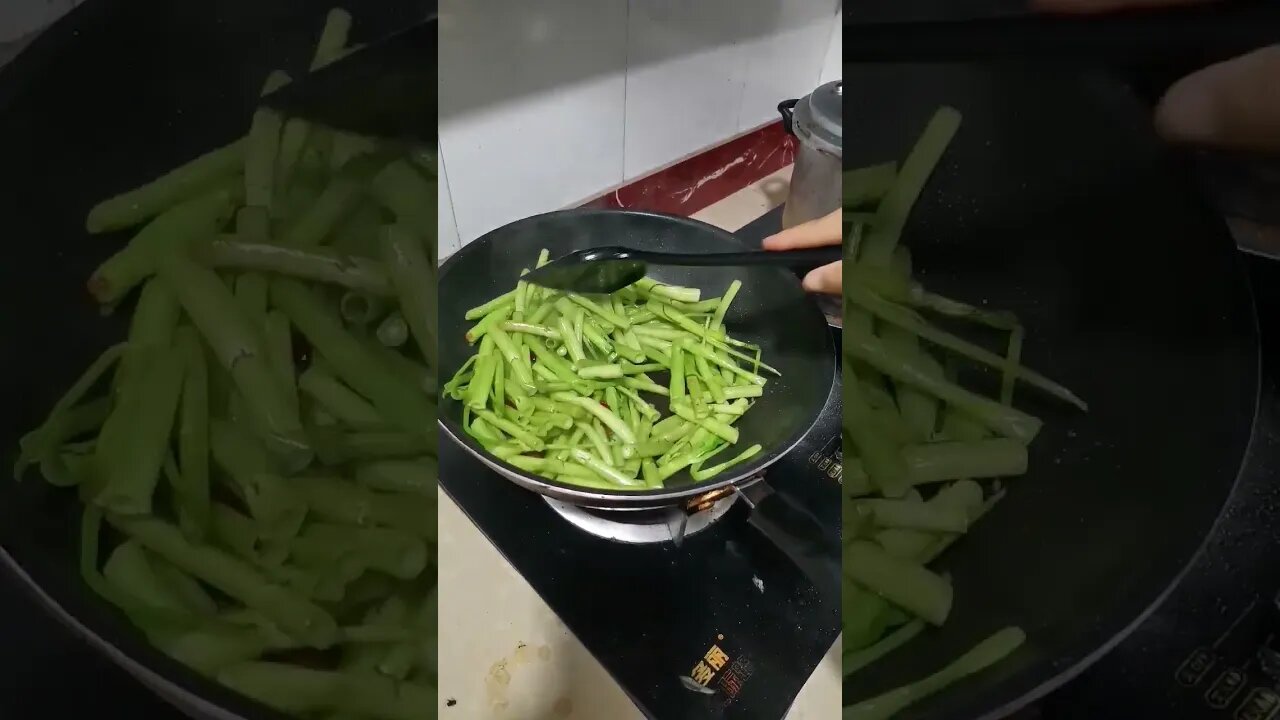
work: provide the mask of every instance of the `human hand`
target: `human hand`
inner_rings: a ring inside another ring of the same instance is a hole
[[[1274,91],[1280,84],[1280,45],[1260,49],[1240,57],[1204,68],[1180,80],[1170,87],[1158,105],[1155,116],[1156,129],[1165,138],[1173,142],[1211,148],[1268,152],[1280,152],[1280,94]],[[1180,5],[1199,4],[1204,0],[1031,0],[1036,9],[1055,13],[1086,14]]]
[[[763,245],[764,249],[777,251],[839,245],[842,239],[842,210],[837,209],[825,216],[784,230],[765,239]],[[806,275],[803,280],[803,287],[810,292],[838,295],[842,294],[842,263],[838,261],[815,269]]]

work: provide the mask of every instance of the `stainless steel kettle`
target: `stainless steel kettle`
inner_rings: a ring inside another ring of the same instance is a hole
[[[787,131],[797,139],[796,159],[782,219],[783,228],[787,228],[824,216],[840,207],[841,198],[842,118],[842,81],[837,80],[820,86],[803,98],[784,101],[777,106]]]

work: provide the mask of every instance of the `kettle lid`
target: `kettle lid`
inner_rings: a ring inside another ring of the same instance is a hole
[[[842,148],[842,80],[836,80],[819,86],[809,95],[803,98],[795,104],[793,127],[798,138],[825,151],[840,156]]]

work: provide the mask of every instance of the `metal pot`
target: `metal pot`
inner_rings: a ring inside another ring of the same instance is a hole
[[[783,228],[788,228],[824,216],[840,207],[841,196],[842,124],[842,81],[837,80],[820,86],[807,96],[782,102],[778,107],[786,130],[797,139],[796,159],[782,219]]]

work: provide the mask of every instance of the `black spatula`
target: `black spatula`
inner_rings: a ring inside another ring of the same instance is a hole
[[[835,247],[771,252],[763,251],[687,254],[644,251],[623,247],[599,247],[571,252],[523,276],[524,281],[550,288],[587,293],[610,293],[632,284],[645,276],[648,264],[679,266],[687,267],[769,265],[788,267],[802,267],[829,263],[841,259],[841,248]]]
[[[437,140],[438,22],[433,14],[422,22],[372,43],[263,97],[265,103],[290,115],[299,116],[339,129],[382,138],[430,144]]]

